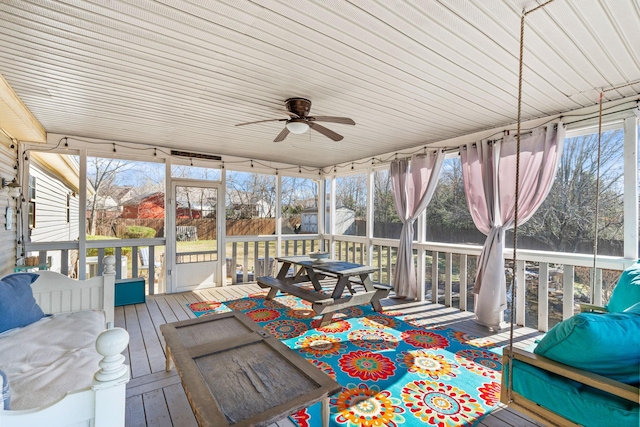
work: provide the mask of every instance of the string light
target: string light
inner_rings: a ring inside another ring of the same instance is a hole
[[[303,172],[301,170],[301,166],[299,166],[299,173]]]
[[[113,145],[113,151],[114,153],[118,151],[116,149],[116,145],[114,142]]]
[[[65,139],[65,143],[64,146],[65,150],[68,150],[69,148],[68,142],[68,138],[67,137],[63,138]]]
[[[275,175],[278,175],[278,170],[276,167],[275,171]]]
[[[154,148],[154,157],[157,157],[157,148]]]
[[[253,162],[253,160],[251,160],[250,163],[251,168],[253,168],[254,167]]]
[[[351,169],[352,170],[354,170],[354,162],[352,162]]]
[[[224,162],[223,160],[221,167],[221,169],[225,169]]]

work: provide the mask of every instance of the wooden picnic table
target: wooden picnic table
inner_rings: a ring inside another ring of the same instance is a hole
[[[307,256],[289,256],[276,258],[282,265],[276,277],[268,276],[258,277],[257,282],[263,288],[271,288],[266,299],[273,299],[279,291],[291,294],[312,303],[312,307],[315,312],[322,315],[321,327],[331,323],[334,312],[344,308],[371,303],[372,307],[379,312],[383,310],[379,300],[387,296],[392,288],[388,285],[376,283],[371,280],[370,274],[376,271],[374,267],[331,259],[315,260]],[[327,278],[335,279],[330,295],[323,291],[323,284],[327,284]],[[292,266],[298,268],[293,276],[289,276],[289,271]]]

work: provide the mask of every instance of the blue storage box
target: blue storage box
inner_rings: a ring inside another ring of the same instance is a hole
[[[131,305],[132,304],[145,303],[145,278],[132,278],[130,279],[116,279],[115,284],[115,306]]]

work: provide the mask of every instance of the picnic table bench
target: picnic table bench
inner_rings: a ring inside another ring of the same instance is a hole
[[[333,260],[313,260],[307,256],[276,257],[282,265],[276,277],[268,276],[258,277],[257,282],[261,287],[270,289],[266,299],[273,299],[279,291],[296,296],[311,303],[315,313],[323,315],[321,322],[321,327],[331,323],[334,312],[348,307],[370,303],[377,312],[383,311],[379,300],[388,296],[391,286],[373,282],[369,275],[377,269],[372,267],[348,262]],[[294,266],[299,268],[293,277],[287,277],[289,269]]]

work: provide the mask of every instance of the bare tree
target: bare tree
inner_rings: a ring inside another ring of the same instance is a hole
[[[389,223],[399,223],[400,221],[395,205],[392,192],[391,177],[388,169],[383,170],[378,170],[374,172],[374,222]]]
[[[256,216],[261,216],[271,218],[275,217],[276,195],[275,187],[276,183],[275,176],[262,174],[231,171],[227,173],[226,184],[226,196],[227,218],[234,219],[250,219]]]
[[[598,134],[592,134],[569,139],[565,142],[563,155],[560,162],[553,187],[538,211],[522,228],[522,233],[543,243],[551,250],[567,252],[584,252],[593,247],[597,172]],[[623,136],[622,130],[603,133],[601,142],[598,229],[599,240],[617,241],[623,240],[623,202],[621,141]]]
[[[90,234],[95,235],[96,231],[97,208],[99,207],[100,200],[104,201],[109,195],[109,188],[113,187],[118,173],[129,167],[131,162],[123,160],[105,158],[91,157],[87,159],[87,178],[89,182],[93,187],[95,192],[94,197],[89,201],[90,219]]]
[[[366,174],[356,174],[338,178],[336,184],[336,201],[337,207],[343,206],[355,211],[356,218],[362,218],[366,215],[367,183]]]

